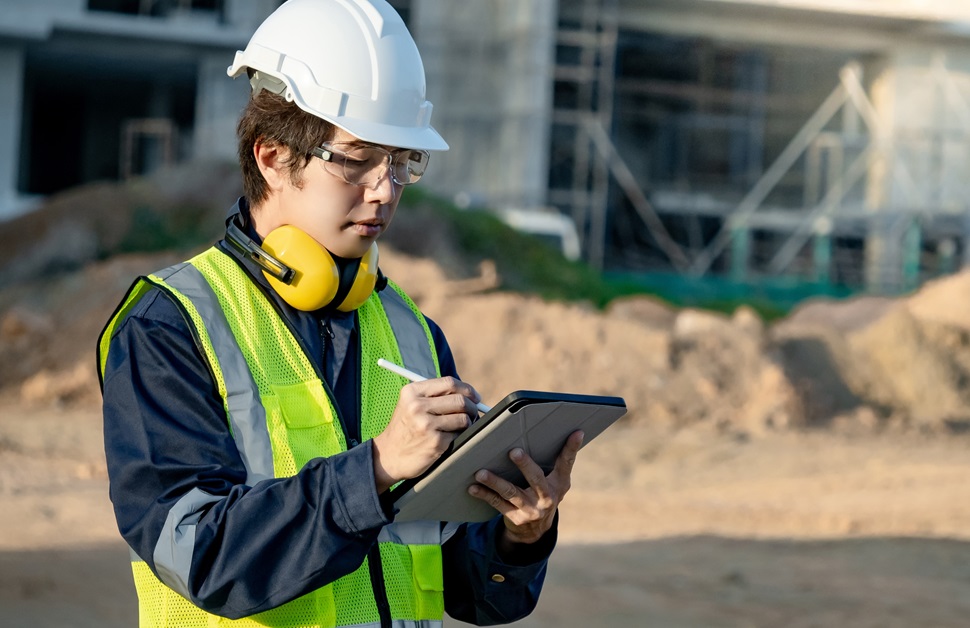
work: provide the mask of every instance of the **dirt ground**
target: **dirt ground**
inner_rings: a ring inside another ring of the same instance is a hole
[[[768,325],[743,308],[729,318],[692,310],[676,311],[644,298],[617,303],[607,312],[487,291],[502,281],[486,272],[480,278],[447,281],[435,265],[386,252],[381,265],[413,294],[451,339],[464,378],[478,387],[487,403],[516,388],[623,395],[630,415],[587,446],[576,464],[574,486],[562,508],[561,538],[538,610],[521,626],[965,626],[970,615],[970,455],[970,390],[970,274],[939,281],[906,299],[807,304],[783,321]],[[117,258],[29,285],[15,284],[0,291],[0,513],[0,626],[132,626],[137,621],[126,548],[117,536],[107,495],[93,350],[96,335],[132,277],[175,260],[165,255]]]
[[[562,507],[561,542],[551,562],[547,584],[537,611],[519,625],[536,627],[555,626],[965,626],[970,607],[970,500],[966,500],[970,474],[964,438],[777,434],[745,439],[697,429],[662,438],[647,428],[619,426],[589,444],[576,464],[576,484]],[[0,411],[0,508],[9,515],[0,518],[0,626],[122,627],[136,625],[136,607],[126,548],[118,538],[111,515],[100,438],[100,418],[96,409],[38,409],[7,401]]]

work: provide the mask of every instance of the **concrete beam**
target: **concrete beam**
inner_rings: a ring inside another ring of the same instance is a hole
[[[958,21],[970,21],[970,5],[964,2],[954,2],[950,0],[707,0],[724,4],[780,8],[842,14],[885,17],[895,19],[945,22]]]
[[[698,37],[753,46],[762,45],[840,51],[851,53],[884,52],[897,46],[903,41],[918,42],[932,40],[940,43],[942,39],[970,44],[970,37],[953,23],[928,20],[903,19],[863,12],[836,13],[810,9],[796,4],[786,5],[759,0],[683,0],[675,3],[667,0],[645,3],[632,0],[620,0],[620,24],[623,29],[688,37]]]

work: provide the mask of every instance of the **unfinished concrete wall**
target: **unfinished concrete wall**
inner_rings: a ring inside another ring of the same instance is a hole
[[[873,96],[880,122],[894,138],[894,169],[883,181],[886,204],[897,207],[918,207],[933,211],[963,209],[968,205],[967,171],[970,166],[970,48],[907,47],[887,53]]]
[[[888,51],[877,65],[870,93],[881,133],[891,140],[880,163],[870,171],[867,191],[868,209],[876,215],[866,239],[866,282],[870,289],[880,291],[900,283],[907,257],[919,256],[919,248],[946,250],[963,241],[964,255],[969,237],[965,217],[970,211],[970,99],[970,49],[962,45],[943,46],[913,43]]]
[[[493,207],[535,207],[544,205],[548,178],[549,127],[556,20],[555,0],[493,0],[470,2],[441,2],[437,0],[414,0],[410,23],[425,64],[429,99],[434,105],[432,123],[450,145],[452,152],[433,155],[426,182],[431,190],[471,204]]]
[[[193,157],[200,159],[216,159],[235,160],[237,150],[235,129],[241,112],[246,105],[250,89],[249,83],[245,75],[231,80],[227,75],[227,68],[232,62],[232,55],[221,50],[200,55],[198,66],[197,95],[195,111],[195,123],[193,143]]]
[[[23,50],[20,46],[6,46],[0,46],[0,73],[15,89],[0,90],[0,137],[5,138],[0,147],[0,220],[11,217],[20,212],[21,205],[18,201],[17,188],[19,169],[21,116],[23,72],[24,65]]]

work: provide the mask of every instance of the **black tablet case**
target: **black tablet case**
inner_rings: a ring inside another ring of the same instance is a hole
[[[424,475],[396,486],[390,496],[396,512],[395,521],[435,520],[457,522],[487,521],[499,513],[487,503],[469,495],[467,490],[475,481],[473,476],[480,469],[487,469],[523,488],[526,484],[521,473],[507,455],[512,448],[521,447],[548,473],[570,434],[579,429],[585,433],[584,446],[626,413],[626,406],[623,398],[533,391],[515,391],[507,396],[457,438],[448,452]]]

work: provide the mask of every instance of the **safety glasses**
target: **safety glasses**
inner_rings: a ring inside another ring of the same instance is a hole
[[[430,156],[429,152],[423,150],[405,149],[397,149],[390,151],[379,146],[354,142],[327,142],[311,151],[312,155],[321,159],[327,171],[352,185],[366,186],[375,189],[389,169],[392,182],[402,186],[413,184],[419,181],[426,169]]]

